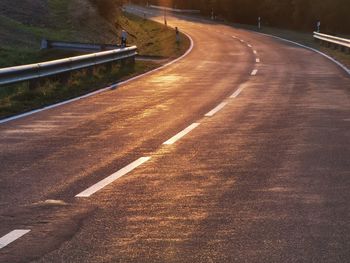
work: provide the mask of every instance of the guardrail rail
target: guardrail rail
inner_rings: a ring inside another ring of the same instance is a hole
[[[166,7],[154,5],[151,5],[148,7],[160,10],[165,10],[171,12],[184,13],[195,14],[199,14],[200,12],[200,10],[184,9],[179,9]]]
[[[317,32],[313,32],[313,37],[317,40],[321,41],[321,43],[325,42],[328,46],[333,45],[334,48],[340,47],[341,50],[349,53],[350,51],[350,39],[347,39],[334,36],[321,33]]]
[[[3,85],[13,84],[26,81],[31,81],[70,72],[73,71],[87,68],[103,64],[128,59],[132,59],[134,60],[137,54],[137,47],[135,46],[124,48],[84,55],[62,59],[46,62],[27,65],[4,68],[0,69],[0,86]]]
[[[41,49],[56,49],[71,50],[78,51],[89,52],[96,51],[94,52],[111,50],[121,48],[121,46],[119,45],[105,44],[98,44],[73,42],[51,40],[43,39],[41,42]]]

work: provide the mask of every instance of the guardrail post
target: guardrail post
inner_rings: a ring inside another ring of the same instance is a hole
[[[176,37],[176,43],[179,44],[180,44],[180,35],[178,27],[175,27]]]
[[[41,43],[41,47],[39,48],[44,49],[48,49],[49,45],[48,40],[44,39],[42,39]]]

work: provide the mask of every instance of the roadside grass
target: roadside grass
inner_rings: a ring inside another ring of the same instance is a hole
[[[100,32],[95,28],[89,27],[94,33],[83,32],[83,30],[77,33],[78,28],[73,27],[68,15],[69,0],[50,0],[49,5],[51,10],[49,20],[51,20],[49,24],[54,24],[56,27],[48,26],[42,27],[24,24],[5,16],[0,15],[0,68],[35,63],[77,55],[82,53],[59,50],[40,50],[40,43],[43,38],[56,40],[88,42],[104,41],[104,33],[107,39],[114,37],[114,39],[106,42],[114,43],[118,40],[122,29],[126,30],[129,34],[128,39],[128,45],[137,45],[139,54],[149,56],[157,56],[167,58],[173,58],[185,53],[190,44],[187,36],[181,35],[182,44],[178,45],[175,40],[175,31],[160,24],[153,21],[145,20],[137,16],[122,12],[119,12],[115,22],[116,27],[115,32],[111,32],[105,27],[106,32]],[[91,15],[90,19],[94,18]]]
[[[69,51],[56,50],[53,52],[49,50],[35,51],[31,49],[26,48],[6,47],[0,48],[0,68],[2,68],[11,65],[18,65],[18,61],[22,62],[19,64],[29,64],[58,59],[60,58],[67,57],[76,56],[80,54],[79,52]]]
[[[35,63],[78,55],[82,53],[59,50],[39,50],[41,38],[74,41],[84,41],[89,42],[93,39],[102,41],[114,38],[116,42],[122,29],[126,30],[129,34],[128,45],[137,45],[139,54],[145,56],[151,56],[172,59],[185,53],[190,45],[190,40],[182,34],[180,44],[176,43],[175,31],[160,24],[126,13],[119,13],[115,21],[115,27],[113,31],[106,22],[96,20],[96,25],[90,21],[90,25],[77,33],[76,24],[69,19],[69,4],[74,1],[77,3],[81,0],[49,0],[50,15],[48,24],[43,26],[23,24],[15,20],[0,15],[0,68],[18,65]],[[50,78],[39,82],[34,89],[29,87],[29,82],[0,87],[0,119],[46,106],[79,96],[83,95],[148,71],[160,66],[159,62],[145,61],[136,61],[134,65],[121,65],[115,62],[111,69],[103,65],[96,67],[91,70],[84,70],[72,73],[66,82],[59,81],[58,78]],[[87,8],[90,20],[96,15],[91,8]],[[78,14],[79,17],[83,17],[87,10]]]
[[[233,23],[234,27],[239,28],[255,31],[276,36],[299,43],[318,50],[332,57],[340,62],[349,68],[350,68],[350,54],[347,54],[344,52],[323,46],[318,42],[314,40],[313,36],[313,32],[304,32],[281,29],[271,27],[263,26],[261,30],[259,31],[256,26]],[[350,39],[350,36],[341,36],[349,39]]]
[[[47,28],[41,28],[20,23],[8,17],[0,16],[0,22],[1,26],[0,31],[1,36],[0,37],[0,68],[5,67],[23,64],[27,64],[39,62],[45,60],[60,58],[73,52],[55,51],[45,51],[47,50],[40,51],[40,42],[43,37],[54,39],[68,40],[70,35],[69,30],[51,30]]]
[[[147,20],[135,15],[126,12],[122,14],[124,15],[118,17],[117,22],[121,27],[126,29],[129,34],[128,43],[133,45],[137,45],[139,54],[147,56],[157,56],[167,58],[172,58],[180,56],[186,52],[190,45],[190,41],[185,35],[181,34],[181,40],[180,44],[176,44],[176,39],[175,30],[153,21]]]
[[[86,94],[88,93],[110,85],[116,83],[116,80],[121,81],[146,72],[159,66],[159,64],[150,62],[136,61],[134,65],[131,64],[127,64],[123,66],[119,63],[115,63],[109,68],[105,66],[99,66],[92,69],[88,69],[72,73],[71,77],[65,83],[56,78],[48,79],[37,85],[35,89],[30,89],[28,82],[12,85],[5,86],[0,88],[0,119],[46,106]]]

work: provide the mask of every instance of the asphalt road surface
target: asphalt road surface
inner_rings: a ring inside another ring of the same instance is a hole
[[[267,36],[209,22],[168,15],[168,24],[178,27],[192,37],[194,45],[192,51],[181,60],[158,71],[97,95],[0,125],[0,262],[298,262],[350,262],[350,78],[342,69],[322,56],[306,49]],[[130,11],[163,21],[162,15],[156,12],[133,7]]]

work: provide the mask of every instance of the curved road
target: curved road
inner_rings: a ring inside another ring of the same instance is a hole
[[[158,71],[119,87],[82,100],[0,125],[0,262],[294,262],[346,262],[350,257],[350,227],[349,210],[350,190],[350,78],[341,68],[314,52],[269,37],[219,24],[182,17],[168,16],[168,23],[183,30],[193,38],[194,49],[183,59]],[[145,12],[153,19],[163,21],[160,13],[130,6],[128,11],[141,14]]]

